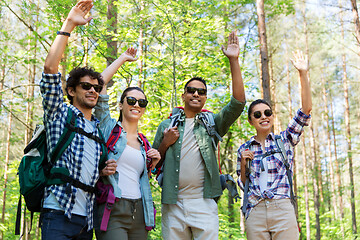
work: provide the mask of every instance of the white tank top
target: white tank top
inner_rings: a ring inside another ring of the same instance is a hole
[[[119,174],[119,178],[118,185],[122,192],[121,197],[131,199],[137,199],[141,198],[140,185],[140,177],[144,170],[144,159],[142,154],[140,150],[134,148],[128,145],[127,144],[124,150],[120,157],[117,161],[117,170]]]

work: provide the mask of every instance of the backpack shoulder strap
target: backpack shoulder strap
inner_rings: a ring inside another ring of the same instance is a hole
[[[219,140],[217,141],[221,141],[223,140],[216,130],[215,125],[214,116],[213,118],[213,113],[209,112],[202,112],[198,115],[201,123],[202,123],[206,130],[208,134],[208,135],[212,137],[212,141],[215,149],[216,149],[217,143],[216,145],[215,137]]]
[[[115,154],[117,154],[117,153],[114,148],[114,147],[120,136],[122,131],[122,128],[116,123],[110,134],[110,135],[106,143],[106,145],[108,153],[111,151],[112,152]]]
[[[172,112],[169,117],[170,121],[169,128],[176,127],[174,126],[182,125],[184,121],[184,119],[182,119],[182,114],[184,113],[183,108],[176,107],[174,108],[173,108]]]
[[[99,135],[102,141],[101,146],[101,154],[99,162],[99,170],[102,170],[105,166],[106,165],[105,162],[107,161],[108,157],[107,146],[106,146],[103,134],[100,128],[101,127],[97,127],[99,132]]]
[[[283,162],[285,166],[290,188],[290,198],[295,208],[296,200],[296,196],[294,195],[293,188],[293,184],[292,177],[290,169],[290,165],[288,161],[288,159],[283,141],[280,135],[275,135],[275,140],[277,147],[281,150],[281,154],[283,159]]]
[[[51,155],[50,163],[53,165],[58,160],[65,150],[70,144],[75,136],[75,132],[71,130],[73,128],[71,127],[76,127],[77,123],[75,115],[72,110],[69,107],[68,110],[66,122],[64,130],[62,134],[59,139],[59,140],[54,149]]]
[[[246,179],[244,189],[243,206],[241,208],[243,215],[245,216],[247,210],[248,200],[249,182],[250,184],[249,178],[250,172],[251,160],[249,160],[245,171],[246,177]],[[250,142],[248,141],[244,147],[247,149],[250,147]]]
[[[144,134],[140,133],[138,133],[139,136],[143,144],[144,148],[146,152],[151,148],[151,146],[148,140],[145,136]],[[150,157],[146,157],[146,159],[147,171],[150,172],[152,167],[152,162]]]

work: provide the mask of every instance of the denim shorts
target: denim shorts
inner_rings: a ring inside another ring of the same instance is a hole
[[[91,240],[93,236],[93,230],[87,231],[88,226],[87,224],[86,217],[74,214],[72,214],[71,219],[67,218],[64,214],[64,211],[49,209],[44,209],[41,214],[41,224],[42,240],[68,240],[72,239],[81,240]]]

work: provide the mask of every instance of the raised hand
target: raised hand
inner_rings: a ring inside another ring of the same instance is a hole
[[[309,69],[309,65],[307,56],[304,56],[303,52],[299,50],[295,51],[297,52],[293,52],[293,59],[290,59],[295,68],[299,71],[308,71]]]
[[[122,55],[123,56],[125,61],[132,62],[137,60],[139,58],[136,58],[137,50],[132,47],[128,48]]]
[[[81,0],[72,8],[68,15],[67,20],[67,21],[72,23],[74,26],[83,25],[87,24],[92,18],[93,17],[85,18],[85,17],[90,11],[93,6],[92,0]]]
[[[225,56],[226,56],[230,59],[231,58],[238,58],[240,52],[239,41],[235,31],[232,31],[229,35],[228,40],[228,44],[226,50],[224,46],[221,47],[222,50]]]

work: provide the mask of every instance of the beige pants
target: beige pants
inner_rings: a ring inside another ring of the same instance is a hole
[[[295,240],[299,239],[299,232],[294,209],[293,205],[291,203],[290,199],[265,199],[252,209],[245,223],[247,239],[252,240]]]
[[[177,204],[162,204],[162,232],[164,240],[192,240],[190,239],[199,240],[217,240],[219,227],[218,211],[216,202],[212,199],[178,199]]]

